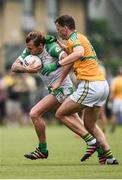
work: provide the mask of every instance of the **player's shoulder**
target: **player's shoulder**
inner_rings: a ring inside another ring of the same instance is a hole
[[[62,49],[57,42],[57,39],[53,36],[50,35],[46,36],[45,40],[46,38],[45,48],[46,50],[51,56],[56,57],[62,52]]]
[[[68,41],[68,45],[69,45],[73,46],[71,45],[76,44],[80,42],[81,42],[82,39],[86,37],[82,34],[76,31],[77,32],[72,33],[69,37]]]
[[[74,41],[80,38],[80,37],[84,37],[84,35],[77,31],[73,32],[71,35],[70,33],[69,40]]]
[[[112,84],[115,85],[121,84],[120,83],[120,77],[119,76],[115,76],[112,80]]]
[[[122,76],[121,75],[117,75],[114,79],[116,81],[120,83],[122,79]]]
[[[71,33],[68,39],[68,42],[71,43],[75,42],[78,38],[77,34],[78,36],[77,32],[73,32],[72,35]]]
[[[56,43],[57,39],[53,36],[51,35],[47,35],[45,38],[45,45],[48,52],[52,47],[53,47],[57,45],[57,41]]]
[[[45,38],[45,41],[46,45],[49,45],[53,43],[56,43],[57,40],[55,36],[49,35],[48,34]]]

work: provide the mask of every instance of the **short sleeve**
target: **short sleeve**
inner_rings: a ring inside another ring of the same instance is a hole
[[[65,52],[56,42],[54,42],[49,45],[48,46],[48,51],[51,56],[57,58],[59,58],[61,55],[62,54]]]

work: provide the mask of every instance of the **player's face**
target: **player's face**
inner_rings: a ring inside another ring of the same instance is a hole
[[[35,46],[32,40],[30,42],[26,44],[26,46],[31,54],[33,55],[37,55],[42,53],[44,47],[43,44],[41,44],[37,47]]]
[[[67,27],[65,25],[64,27],[60,26],[57,22],[55,25],[56,25],[57,32],[60,37],[65,40],[68,38]]]

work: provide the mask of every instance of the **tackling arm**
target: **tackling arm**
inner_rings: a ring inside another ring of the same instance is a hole
[[[72,64],[68,64],[70,65],[67,65],[62,68],[62,72],[59,80],[58,79],[59,84],[63,84],[62,83],[70,71],[72,67]],[[65,53],[61,56],[61,58],[59,62],[63,61],[61,60],[63,59],[68,55]]]
[[[67,65],[62,68],[62,72],[59,79],[52,85],[52,89],[55,90],[60,86],[70,71],[72,67],[72,64],[68,65]],[[65,53],[63,53],[60,59],[60,63],[62,60],[62,59],[66,57],[68,55]]]
[[[60,60],[59,65],[64,66],[72,63],[79,59],[83,58],[84,54],[84,48],[82,46],[78,46],[74,48],[72,53],[66,57],[61,61]]]
[[[61,48],[65,50],[65,52],[67,52],[68,54],[67,46],[62,43],[62,42],[57,39],[57,42]]]
[[[46,66],[42,69],[42,73],[43,75],[47,75],[54,71],[59,67],[61,66],[70,65],[72,66],[73,62],[74,62],[79,59],[82,59],[84,55],[84,48],[82,46],[78,46],[74,48],[72,53],[66,57],[62,59],[63,60],[56,62],[58,63],[53,63]]]

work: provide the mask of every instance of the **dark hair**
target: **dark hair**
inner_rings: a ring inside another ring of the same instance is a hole
[[[26,39],[26,43],[28,43],[32,40],[33,41],[35,46],[38,47],[42,42],[43,46],[45,43],[45,39],[43,35],[42,36],[41,32],[37,31],[32,31],[34,32],[31,32],[27,35]]]
[[[75,22],[73,18],[74,17],[72,17],[68,15],[63,15],[59,17],[55,20],[55,23],[57,23],[61,26],[63,27],[66,26],[71,30],[74,30],[75,28]]]

